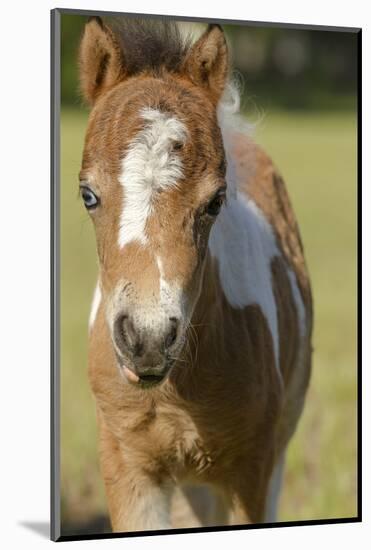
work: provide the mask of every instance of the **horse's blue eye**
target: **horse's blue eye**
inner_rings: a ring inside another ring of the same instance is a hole
[[[99,205],[99,200],[97,196],[94,194],[92,190],[86,187],[82,187],[81,190],[81,195],[84,202],[85,206],[88,209],[92,209]]]

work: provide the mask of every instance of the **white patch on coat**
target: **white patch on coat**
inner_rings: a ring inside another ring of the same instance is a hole
[[[277,310],[273,290],[271,272],[271,260],[275,257],[280,255],[272,229],[255,203],[232,186],[233,192],[227,194],[227,200],[220,213],[211,231],[209,242],[210,254],[218,260],[219,274],[223,291],[230,305],[236,308],[243,308],[252,304],[257,304],[261,309],[268,323],[269,328],[272,335],[276,365],[279,372],[279,343]]]
[[[150,530],[171,529],[170,510],[170,496],[169,491],[165,491],[160,488],[154,487],[146,492],[140,507],[140,513],[138,514],[143,524],[143,529]]]
[[[277,521],[277,514],[279,498],[281,490],[284,470],[285,457],[283,453],[275,466],[269,483],[268,493],[266,501],[265,514],[264,522],[268,523],[273,523]]]
[[[90,312],[89,321],[89,330],[91,329],[94,324],[96,317],[101,301],[102,296],[101,293],[100,284],[99,280],[98,280],[94,293]]]
[[[125,509],[122,514],[125,519],[125,529],[129,531],[159,530],[171,528],[170,511],[170,501],[172,493],[172,487],[160,487],[152,485],[148,483],[142,484],[138,483],[142,490],[136,492],[135,496],[132,500],[132,505],[128,507],[127,501],[123,500],[123,505]]]
[[[130,145],[126,154],[122,161],[122,170],[119,179],[124,191],[123,207],[120,220],[119,239],[119,246],[122,247],[133,240],[144,244],[148,243],[145,231],[146,222],[151,212],[152,200],[154,192],[175,186],[182,177],[182,163],[180,154],[173,150],[173,146],[175,142],[185,143],[187,132],[185,125],[174,116],[150,108],[146,108],[141,111],[141,116],[146,122],[145,127],[139,132]]]

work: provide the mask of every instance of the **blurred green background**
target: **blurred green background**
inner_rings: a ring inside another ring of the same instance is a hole
[[[357,37],[354,33],[268,28],[229,25],[224,26],[233,50],[233,62],[244,82],[242,108],[247,118],[255,124],[255,138],[273,158],[286,182],[300,226],[312,281],[315,307],[313,375],[304,413],[289,449],[279,516],[280,521],[350,517],[356,515],[356,461],[357,455],[356,424],[356,281],[357,103],[356,99]],[[97,270],[94,236],[90,221],[78,197],[78,175],[88,112],[83,106],[78,91],[76,58],[80,34],[87,17],[62,15],[61,205],[61,504],[63,533],[98,532],[109,529],[103,487],[98,467],[94,401],[89,388],[87,376],[87,323]]]

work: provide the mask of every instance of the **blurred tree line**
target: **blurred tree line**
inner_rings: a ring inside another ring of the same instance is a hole
[[[223,25],[231,45],[233,66],[242,83],[245,103],[251,98],[260,108],[295,109],[354,109],[356,105],[357,83],[357,33],[345,32],[283,28],[257,27],[227,24]],[[61,19],[61,68],[62,72],[61,85],[62,104],[81,105],[81,100],[78,89],[78,77],[77,56],[79,40],[87,17],[78,15],[64,14]]]

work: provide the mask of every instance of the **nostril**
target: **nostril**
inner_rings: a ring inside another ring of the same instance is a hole
[[[170,330],[167,335],[164,342],[165,346],[166,349],[170,348],[175,342],[177,337],[178,322],[177,318],[173,317],[169,318],[171,322],[171,326]]]
[[[144,348],[143,343],[138,340],[133,348],[133,352],[134,356],[140,357],[143,356],[144,352]]]
[[[127,316],[123,316],[122,321],[122,325],[123,335],[128,347],[133,348],[136,346],[137,342],[137,336],[132,322]]]
[[[119,349],[121,350],[125,347],[125,343],[123,329],[123,323],[126,316],[122,315],[119,315],[115,320],[113,328],[115,342]]]
[[[133,353],[135,355],[140,356],[143,352],[143,344],[141,343],[133,323],[127,315],[120,315],[116,320],[114,328],[114,334],[116,342],[119,348],[123,351],[126,349]]]

